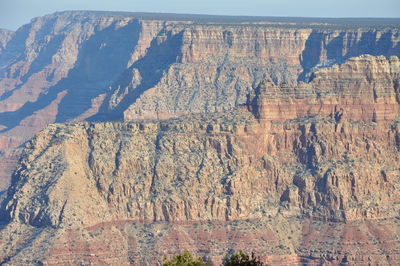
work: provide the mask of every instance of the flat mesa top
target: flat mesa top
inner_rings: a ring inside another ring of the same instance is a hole
[[[229,16],[193,14],[156,13],[138,12],[96,11],[65,11],[61,12],[57,12],[51,15],[60,15],[84,17],[120,17],[122,18],[131,17],[144,20],[155,20],[178,21],[188,21],[199,24],[236,24],[241,25],[245,24],[258,25],[268,24],[280,26],[297,27],[306,27],[349,28],[395,28],[400,29],[400,18],[323,18],[301,17],[285,17],[251,16]]]

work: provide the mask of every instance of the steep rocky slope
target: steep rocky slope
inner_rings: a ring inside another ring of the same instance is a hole
[[[12,37],[14,33],[14,32],[4,29],[0,29],[0,55],[5,48],[8,42]]]
[[[364,265],[368,263],[395,264],[400,263],[400,193],[400,90],[400,59],[395,56],[390,57],[366,55],[352,58],[342,64],[313,70],[306,81],[277,84],[268,78],[250,94],[246,104],[225,112],[191,115],[159,122],[134,121],[124,122],[52,124],[26,144],[6,198],[1,207],[1,219],[6,222],[1,231],[2,262],[11,264],[83,264],[95,263],[112,264],[153,264],[165,255],[188,249],[217,263],[229,249],[253,250],[267,262],[276,264],[327,263],[335,264],[346,263]]]
[[[0,149],[15,148],[51,122],[153,119],[164,119],[190,113],[228,110],[247,101],[247,97],[264,78],[271,78],[278,83],[293,83],[299,80],[307,80],[313,68],[343,61],[350,57],[366,54],[390,56],[395,55],[400,56],[399,20],[379,19],[373,21],[355,20],[274,18],[226,17],[125,13],[71,11],[58,13],[34,19],[28,24],[20,28],[9,41],[6,49],[0,53]],[[7,187],[10,173],[7,169],[1,177],[3,188]],[[6,155],[14,152],[8,151],[3,153],[3,161],[11,162],[13,157]]]

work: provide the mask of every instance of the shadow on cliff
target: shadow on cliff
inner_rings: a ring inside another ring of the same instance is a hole
[[[34,35],[35,43],[39,45],[47,42],[42,50],[37,48],[34,50],[39,50],[36,58],[31,63],[27,72],[19,79],[23,82],[11,90],[4,92],[0,97],[0,101],[6,100],[7,98],[11,97],[14,92],[19,90],[28,80],[31,75],[41,71],[47,66],[52,63],[52,58],[57,52],[65,39],[66,35],[64,34],[57,34],[48,42],[45,40],[46,36],[54,35],[53,33],[57,18],[51,18],[46,21]],[[20,28],[7,47],[5,56],[0,55],[0,68],[4,67],[0,72],[0,77],[11,77],[14,79],[18,79],[21,73],[18,67],[15,72],[11,74],[9,66],[19,60],[22,61],[27,61],[23,57],[26,53],[26,44],[32,29],[34,23],[31,23]],[[51,77],[46,79],[50,81]]]
[[[6,67],[18,60],[22,60],[24,55],[26,39],[29,37],[29,34],[32,29],[32,24],[26,24],[18,29],[15,34],[7,44],[6,48],[0,55],[0,78],[7,77],[14,78],[18,78],[19,72],[17,69],[16,73],[11,74],[10,70]]]
[[[153,40],[147,53],[144,57],[136,62],[122,75],[120,80],[113,85],[113,88],[117,88],[113,93],[108,94],[99,111],[99,113],[86,120],[90,121],[119,120],[123,120],[123,112],[131,105],[147,90],[153,87],[159,83],[163,75],[163,72],[168,69],[170,65],[180,60],[181,56],[181,48],[183,40],[183,31],[176,34],[169,32],[162,31],[158,37],[161,35],[167,39],[163,42],[159,43],[157,37]],[[109,103],[113,94],[121,94],[121,92],[116,91],[120,88],[129,88],[129,91],[116,106],[115,108],[110,108]],[[132,88],[131,83],[134,78],[133,75],[133,69],[137,69],[139,71],[141,78],[140,84]]]
[[[35,35],[35,42],[39,45],[43,45],[43,43],[46,43],[43,49],[39,49],[37,57],[32,61],[26,74],[21,77],[21,82],[26,82],[30,76],[44,69],[48,65],[52,64],[52,57],[57,53],[66,37],[66,35],[61,33],[61,34],[54,35],[54,26],[57,22],[57,18],[56,17],[45,20],[44,25],[42,25]],[[55,35],[48,42],[46,37],[50,36]]]
[[[65,38],[65,36],[59,36],[54,37],[43,50],[41,50],[39,54],[31,64],[27,73],[21,77],[22,83],[11,90],[4,92],[0,97],[0,101],[3,101],[7,99],[12,96],[14,92],[19,90],[29,78],[32,75],[43,70],[44,68],[52,63],[52,57],[56,54],[58,50]],[[51,82],[53,75],[51,75],[46,79]]]
[[[16,79],[20,74],[20,69],[17,68],[12,70],[8,67],[19,60],[23,60],[23,56],[25,49],[25,42],[28,37],[30,32],[32,28],[32,24],[26,24],[17,30],[15,34],[8,43],[6,47],[0,55],[0,78],[9,78]],[[22,86],[18,86],[13,89],[8,91],[3,92],[1,87],[0,90],[0,102],[10,97],[13,93],[13,92],[18,90]]]
[[[1,132],[8,131],[19,124],[24,119],[47,106],[56,99],[58,94],[63,91],[67,91],[67,95],[62,99],[58,107],[58,114],[56,118],[56,122],[64,122],[81,114],[91,107],[91,100],[95,98],[106,91],[108,86],[125,70],[133,50],[138,41],[140,26],[138,21],[135,20],[123,27],[118,28],[113,24],[95,34],[81,45],[82,47],[79,52],[75,67],[69,71],[68,76],[52,87],[48,88],[46,94],[42,93],[35,102],[29,102],[25,104],[19,109],[13,112],[8,112],[0,113],[0,123],[8,127]],[[36,64],[33,69],[39,69],[41,64],[48,62],[48,58],[42,56]]]
[[[363,54],[368,54],[376,56],[381,55],[388,57],[393,55],[400,56],[400,44],[393,46],[392,39],[398,39],[398,33],[388,30],[378,37],[378,32],[374,30],[363,32],[359,38],[352,32],[340,32],[339,35],[329,40],[329,33],[316,30],[313,30],[306,42],[304,51],[302,53],[300,60],[303,71],[298,77],[298,81],[308,81],[309,75],[312,72],[313,68],[318,66],[322,67],[331,65],[337,63],[342,63],[346,60],[351,57],[359,56]],[[326,59],[322,61],[321,60],[324,56],[325,53]]]

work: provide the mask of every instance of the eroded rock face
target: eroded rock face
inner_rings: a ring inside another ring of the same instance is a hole
[[[392,32],[380,33],[325,30],[283,28],[246,26],[228,26],[220,27],[208,25],[206,26],[194,26],[184,30],[180,42],[183,43],[178,54],[178,62],[171,64],[169,68],[164,69],[165,73],[160,79],[159,83],[145,89],[136,82],[149,79],[138,74],[143,72],[138,68],[132,70],[132,79],[133,83],[129,84],[117,82],[112,88],[119,88],[113,94],[123,91],[135,99],[126,109],[123,102],[125,120],[173,117],[186,113],[188,109],[192,112],[213,111],[223,111],[246,102],[246,97],[264,78],[271,78],[276,83],[294,83],[298,80],[306,80],[315,67],[341,62],[351,57],[364,54],[381,55],[400,55],[398,40],[399,34]],[[374,37],[392,43],[392,48],[385,49],[372,41]],[[135,98],[138,93],[140,97]]]
[[[82,120],[99,113],[96,119],[133,119],[151,117],[169,117],[191,112],[224,110],[245,103],[247,94],[262,80],[268,77],[279,83],[304,79],[314,66],[339,62],[350,57],[368,53],[375,55],[400,55],[398,29],[394,27],[372,30],[372,26],[339,30],[340,25],[319,23],[314,24],[276,23],[262,20],[256,23],[243,21],[237,22],[228,21],[223,25],[212,20],[193,21],[162,18],[156,19],[149,15],[84,12],[63,12],[35,19],[17,31],[0,57],[1,79],[1,110],[2,138],[11,137],[20,134],[21,130],[34,132],[52,121]],[[39,112],[54,105],[54,111]]]
[[[8,222],[1,232],[4,248],[3,261],[11,263],[31,263],[36,260],[46,263],[77,263],[90,262],[116,264],[131,263],[151,264],[168,254],[188,249],[217,263],[228,249],[254,250],[268,263],[340,263],[363,264],[370,262],[395,264],[399,262],[399,184],[400,170],[399,59],[361,55],[342,64],[314,70],[308,82],[277,85],[268,79],[257,88],[255,97],[248,104],[228,112],[197,114],[160,122],[120,122],[55,124],[48,127],[27,143],[6,198],[1,207],[2,219]],[[11,234],[16,230],[22,234],[21,238],[11,239]],[[18,251],[20,245],[24,246],[23,252]]]
[[[278,86],[271,80],[266,80],[260,88],[260,92],[255,101],[255,112],[259,119],[269,121],[281,121],[322,114],[329,114],[338,121],[345,118],[357,121],[383,123],[389,123],[398,118],[399,112],[400,90],[400,65],[399,58],[394,56],[387,59],[383,56],[378,57],[367,55],[351,58],[342,64],[326,68],[320,68],[312,72],[309,82],[301,82],[294,84],[285,84]]]
[[[400,56],[399,33],[396,21],[383,21],[385,27],[378,24],[344,27],[345,23],[359,25],[359,21],[350,22],[314,20],[304,22],[293,19],[275,20],[271,18],[233,18],[160,15],[133,13],[119,13],[78,11],[57,13],[35,19],[12,34],[6,33],[7,38],[2,38],[0,52],[0,149],[16,148],[50,123],[87,120],[91,121],[165,119],[190,113],[224,111],[246,103],[248,94],[255,94],[254,89],[264,78],[271,78],[276,83],[295,83],[299,80],[307,81],[314,68],[344,61],[348,58],[365,54],[390,56],[395,55]],[[12,172],[6,171],[0,177],[6,185]],[[11,157],[4,157],[6,161],[15,160]]]
[[[5,48],[8,42],[12,37],[14,33],[14,32],[4,29],[0,29],[0,55]]]

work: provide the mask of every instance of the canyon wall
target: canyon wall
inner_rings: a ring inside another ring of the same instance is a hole
[[[396,57],[363,55],[332,66],[314,69],[306,80],[277,84],[270,78],[264,79],[245,104],[224,112],[193,114],[162,121],[110,122],[100,123],[78,122],[50,125],[26,144],[6,198],[1,205],[1,220],[6,222],[1,231],[3,254],[0,261],[10,264],[59,263],[153,264],[164,256],[187,249],[216,263],[231,249],[254,250],[266,263],[279,264],[399,264],[400,160],[400,59]]]
[[[49,123],[88,120],[92,121],[154,119],[164,119],[194,112],[227,110],[244,103],[261,81],[268,77],[279,83],[307,79],[313,68],[343,61],[349,57],[363,54],[384,55],[400,55],[398,27],[391,21],[375,21],[376,25],[343,26],[343,21],[298,21],[294,19],[258,18],[232,18],[226,17],[161,15],[133,13],[88,12],[79,11],[58,13],[34,19],[15,33],[1,31],[0,70],[0,145],[1,153],[0,190],[6,189],[18,155],[16,148]]]
[[[348,21],[346,26],[339,20],[312,19],[303,21],[296,19],[164,15],[160,14],[71,11],[57,13],[34,19],[13,33],[6,33],[7,38],[0,37],[2,45],[0,56],[0,145],[2,161],[16,161],[7,154],[15,154],[15,149],[49,123],[86,120],[93,121],[152,119],[167,119],[189,113],[224,111],[247,102],[248,95],[254,94],[254,89],[264,78],[271,78],[277,83],[292,83],[298,80],[307,80],[313,68],[342,62],[350,57],[366,54],[390,56],[395,55],[400,56],[399,33],[396,21],[385,20],[367,23],[361,20]],[[1,172],[1,190],[9,185],[12,163]]]
[[[63,122],[71,120],[99,120],[171,117],[190,112],[215,111],[226,110],[246,102],[246,95],[264,79],[270,77],[277,83],[306,80],[312,68],[341,62],[350,57],[365,54],[391,56],[400,55],[399,32],[395,26],[380,27],[366,26],[354,26],[342,29],[337,25],[311,23],[307,24],[277,23],[262,21],[255,23],[218,23],[211,21],[191,21],[157,20],[150,16],[91,12],[62,12],[34,19],[15,33],[0,56],[1,93],[0,112],[2,147],[14,147],[50,122]]]
[[[398,21],[385,19],[368,22],[357,20],[228,17],[71,11],[58,13],[34,19],[15,32],[0,30],[0,190],[4,190],[11,184],[0,205],[0,265],[68,264],[155,265],[166,255],[175,254],[185,249],[218,264],[229,250],[255,251],[265,262],[273,264],[399,264],[400,234],[399,228],[400,126],[400,39]]]
[[[0,55],[5,48],[8,42],[12,37],[14,33],[14,32],[4,29],[0,29]]]

